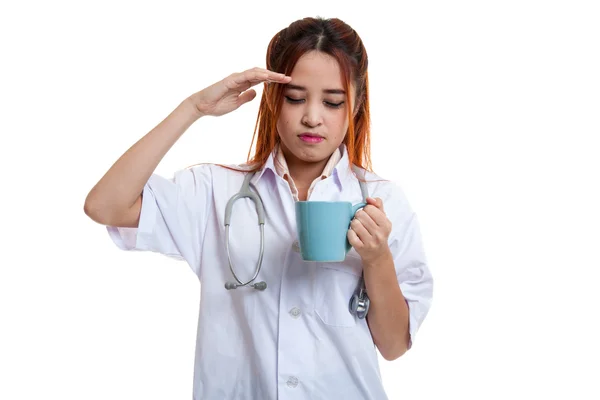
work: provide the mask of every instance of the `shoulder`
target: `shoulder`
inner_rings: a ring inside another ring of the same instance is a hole
[[[213,190],[216,185],[222,186],[226,186],[237,182],[243,180],[244,176],[252,169],[248,164],[229,164],[203,163],[193,165],[176,171],[173,178],[174,182],[181,186],[188,188],[209,187]]]
[[[175,171],[172,175],[169,180],[175,184],[180,191],[192,193],[201,188],[212,188],[213,184],[225,178],[225,175],[231,173],[235,173],[235,171],[231,171],[216,164],[212,163],[200,163],[181,168]]]
[[[175,178],[179,177],[184,179],[193,177],[197,178],[208,177],[214,178],[217,177],[221,178],[225,176],[229,176],[242,175],[251,170],[250,166],[246,164],[228,164],[206,163],[202,163],[186,167],[175,172]]]

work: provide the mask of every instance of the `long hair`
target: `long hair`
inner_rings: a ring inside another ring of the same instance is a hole
[[[350,166],[353,164],[372,172],[370,153],[370,113],[369,108],[368,59],[366,50],[357,32],[342,20],[335,18],[328,19],[307,17],[296,21],[280,31],[272,38],[268,46],[266,57],[266,69],[290,76],[295,65],[302,55],[315,50],[330,55],[339,62],[347,104],[351,104],[349,97],[351,95],[350,84],[355,83],[355,102],[354,111],[347,106],[348,130],[344,140],[348,153]],[[256,171],[262,168],[273,150],[280,140],[276,127],[282,105],[284,85],[265,83],[246,165],[242,170],[218,164],[226,168],[241,171]],[[253,145],[256,139],[255,153],[251,156]]]

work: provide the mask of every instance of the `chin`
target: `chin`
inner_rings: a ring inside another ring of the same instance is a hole
[[[331,155],[339,146],[331,145],[326,138],[322,143],[311,145],[304,142],[296,137],[292,139],[292,144],[285,143],[281,140],[280,144],[285,156],[289,159],[290,156],[299,161],[305,163],[316,163],[328,160]]]
[[[328,159],[333,151],[333,150],[329,151],[328,149],[324,148],[296,148],[293,152],[294,156],[300,160],[305,162],[312,163],[319,162]]]

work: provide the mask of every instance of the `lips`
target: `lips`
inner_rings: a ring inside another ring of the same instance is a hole
[[[314,144],[322,142],[324,139],[323,137],[317,134],[308,132],[306,132],[299,135],[297,136],[304,142],[310,144]]]
[[[323,138],[324,137],[316,133],[305,132],[298,135],[301,137],[321,138]]]

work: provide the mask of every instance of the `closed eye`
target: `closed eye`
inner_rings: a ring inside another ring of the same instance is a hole
[[[285,99],[291,104],[299,104],[303,102],[305,100],[303,99],[294,99],[288,96],[285,96]],[[324,103],[329,107],[334,108],[340,108],[344,103],[344,101],[343,101],[339,103],[333,103],[325,101]]]

